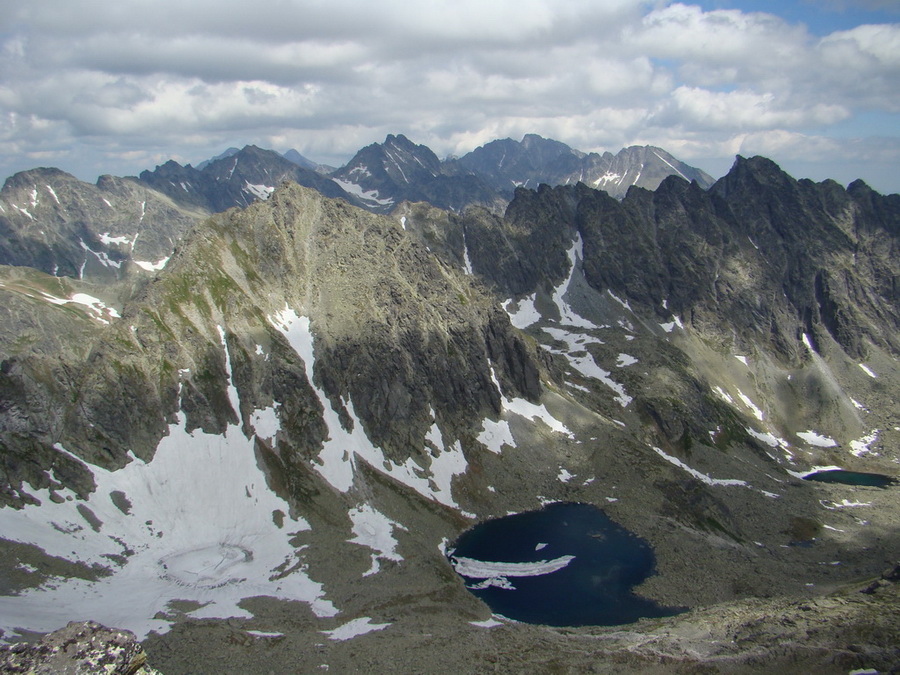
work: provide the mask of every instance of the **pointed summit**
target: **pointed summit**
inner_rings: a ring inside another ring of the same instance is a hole
[[[655,190],[662,180],[669,175],[678,175],[689,181],[697,181],[701,187],[708,188],[714,180],[702,171],[683,163],[662,149],[649,146],[634,146],[624,149],[615,155],[594,153],[586,154],[563,143],[529,133],[520,143],[509,139],[493,141],[460,158],[456,163],[465,170],[485,177],[495,189],[510,197],[516,187],[536,188],[539,184],[562,185],[582,182],[594,188],[601,189],[620,199],[632,185]]]
[[[470,203],[492,203],[495,198],[489,189],[473,176],[456,176],[446,171],[437,155],[427,146],[416,144],[401,134],[387,136],[383,144],[375,143],[360,150],[347,165],[331,174],[334,181],[346,191],[362,200],[370,210],[387,212],[402,201],[427,201],[440,208],[458,210]]]

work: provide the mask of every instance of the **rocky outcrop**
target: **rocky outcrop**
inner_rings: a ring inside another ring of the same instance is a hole
[[[92,675],[96,673],[106,673],[110,675],[162,675],[147,664],[147,654],[132,632],[107,628],[95,622],[82,622],[70,622],[66,627],[45,636],[36,644],[20,643],[10,646],[0,646],[0,670],[10,674],[19,673],[33,675]]]
[[[177,413],[185,414],[187,429],[221,434],[229,423],[247,424],[250,413],[276,402],[283,420],[282,442],[291,454],[314,457],[324,437],[320,404],[310,385],[320,386],[348,424],[351,404],[369,439],[393,459],[403,462],[420,444],[435,419],[449,439],[473,434],[472,422],[500,413],[500,394],[491,377],[496,377],[506,395],[536,399],[540,394],[543,357],[511,328],[508,317],[479,286],[433,257],[392,219],[367,213],[292,183],[250,208],[221,215],[194,229],[156,280],[123,309],[122,318],[97,338],[82,362],[74,353],[61,367],[69,374],[68,399],[56,394],[57,386],[33,381],[12,363],[5,372],[7,421],[14,411],[28,407],[21,399],[26,391],[47,413],[7,423],[2,440],[9,484],[21,492],[23,481],[40,486],[57,453],[30,453],[30,464],[13,461],[22,444],[58,445],[94,464],[110,468],[123,467],[130,452],[148,461]],[[314,383],[308,381],[304,364],[273,326],[271,317],[288,306],[310,318],[315,342]],[[228,400],[229,372],[240,396],[240,411]]]

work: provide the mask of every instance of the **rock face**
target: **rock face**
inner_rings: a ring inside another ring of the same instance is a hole
[[[575,232],[583,238],[585,278],[594,289],[611,292],[656,312],[661,319],[673,313],[686,318],[696,327],[719,333],[724,340],[733,332],[739,349],[759,345],[794,363],[806,352],[798,337],[805,334],[815,347],[832,340],[853,357],[864,359],[869,342],[896,354],[900,346],[896,339],[898,326],[895,252],[900,231],[900,197],[878,195],[859,182],[845,189],[833,182],[796,181],[763,157],[749,159],[739,158],[731,172],[707,191],[676,177],[666,178],[655,192],[633,188],[621,202],[602,192],[575,186],[517,192],[503,219],[478,211],[461,219],[473,268],[509,295],[525,295],[562,278],[566,268],[565,249]]]
[[[178,206],[158,192],[148,189],[135,180],[102,176],[94,186],[56,169],[35,169],[17,174],[6,181],[0,193],[0,264],[31,267],[50,275],[107,283],[125,278],[128,268],[151,270],[161,267],[184,232],[205,212]]]
[[[131,632],[107,628],[95,622],[70,622],[66,627],[45,636],[36,644],[20,643],[10,647],[0,646],[0,669],[9,674],[18,673],[33,675],[90,675],[96,673],[108,673],[112,675],[162,675],[147,664],[146,652]]]
[[[122,467],[129,451],[149,460],[174,414],[184,412],[188,428],[221,434],[229,422],[245,420],[253,403],[261,407],[277,400],[283,417],[300,420],[320,405],[306,381],[306,374],[266,318],[291,305],[311,318],[316,341],[316,379],[339,412],[350,400],[369,438],[392,458],[405,460],[436,419],[448,434],[472,433],[462,420],[500,413],[500,395],[491,379],[491,366],[504,391],[534,400],[541,394],[539,354],[514,332],[505,313],[479,288],[451,271],[402,234],[396,221],[378,217],[292,184],[278,191],[267,204],[218,216],[193,231],[163,273],[124,310],[123,319],[101,336],[83,362],[67,364],[73,388],[52,385],[39,398],[50,406],[43,416],[26,415],[20,393],[41,386],[34,373],[10,360],[3,375],[9,411],[24,410],[17,424],[7,423],[4,439],[9,484],[15,492],[28,480],[43,488],[49,483],[21,469],[48,468],[55,461],[32,449],[59,444],[94,464]],[[313,453],[324,434],[313,419],[310,424],[286,425],[284,440],[292,452]],[[249,408],[236,411],[228,400],[219,325],[225,331],[239,393]],[[24,464],[12,460],[24,441],[35,460]],[[265,344],[269,359],[254,356],[255,344]]]
[[[449,172],[432,150],[423,145],[416,145],[402,135],[388,135],[383,144],[374,143],[359,151],[348,164],[332,173],[332,178],[348,192],[360,198],[370,210],[386,213],[404,201],[418,202],[423,201],[444,209],[459,210],[470,204],[493,205],[501,199],[477,174]]]

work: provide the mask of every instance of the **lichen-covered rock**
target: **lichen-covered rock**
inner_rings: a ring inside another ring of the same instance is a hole
[[[93,621],[81,622],[70,622],[66,627],[44,636],[39,643],[22,643],[0,647],[0,670],[5,673],[26,673],[30,675],[85,675],[99,673],[106,675],[162,675],[147,664],[147,656],[142,646],[130,631],[111,629]]]

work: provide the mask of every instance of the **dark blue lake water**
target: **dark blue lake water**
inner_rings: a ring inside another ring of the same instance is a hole
[[[804,479],[818,482],[837,483],[858,486],[869,486],[882,488],[886,488],[895,482],[891,477],[881,474],[836,470],[819,471],[805,476]]]
[[[654,573],[655,557],[649,544],[613,521],[594,505],[580,503],[553,503],[540,510],[503,517],[479,524],[461,535],[448,557],[467,582],[467,587],[496,613],[519,621],[559,626],[616,625],[634,622],[639,618],[669,616],[683,610],[664,606],[633,594],[632,588]],[[494,565],[490,563],[516,563],[512,565]]]

